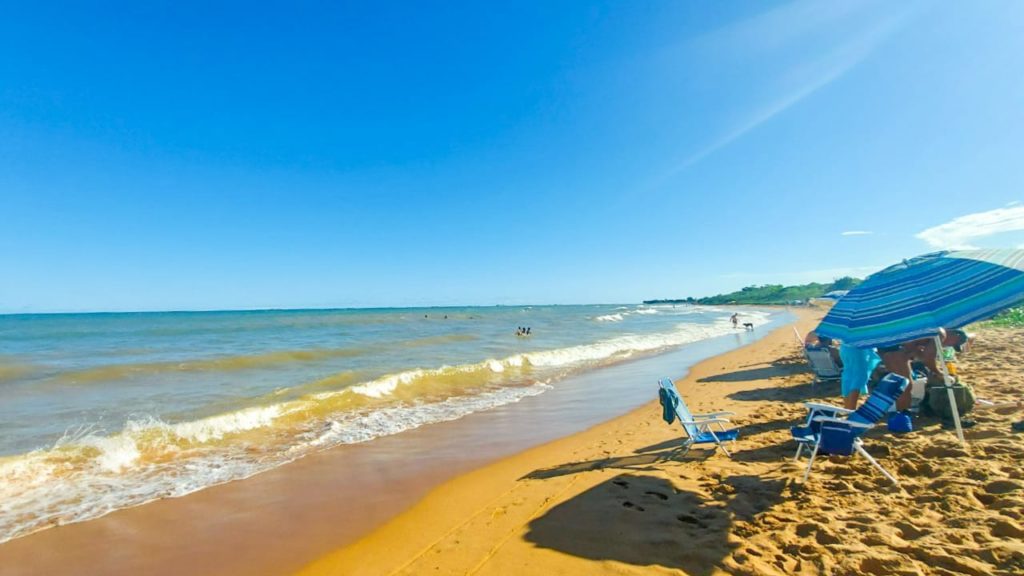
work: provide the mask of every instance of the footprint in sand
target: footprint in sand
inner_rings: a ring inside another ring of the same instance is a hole
[[[979,468],[972,468],[967,470],[965,475],[969,478],[973,480],[984,481],[989,479],[990,473],[986,470]]]
[[[904,559],[896,556],[884,556],[876,555],[865,558],[861,561],[859,567],[861,572],[867,574],[880,575],[884,575],[906,573],[903,568],[906,568]]]
[[[818,529],[818,525],[814,524],[806,523],[802,523],[797,526],[795,531],[797,535],[801,538],[806,538],[810,536],[815,533]]]
[[[1001,441],[984,447],[985,454],[988,456],[997,456],[1010,454],[1013,455],[1020,455],[1021,451],[1020,447],[1007,441]]]
[[[659,492],[653,491],[646,491],[644,494],[653,496],[663,501],[664,501],[668,500],[668,496],[665,494]]]
[[[914,477],[924,475],[926,475],[921,473],[921,467],[913,462],[909,461],[903,461],[896,470],[901,476],[908,477]]]
[[[990,507],[994,504],[999,501],[999,496],[988,493],[980,490],[973,491],[973,496],[980,502],[985,506]]]
[[[702,527],[706,526],[700,519],[692,515],[688,514],[683,514],[676,516],[676,519],[685,524],[687,524]]]
[[[893,525],[897,530],[897,532],[901,538],[908,541],[917,539],[927,535],[929,531],[920,528],[908,522],[897,522]]]
[[[644,512],[645,508],[636,505],[631,502],[627,501],[623,502],[622,506],[628,509],[632,509],[637,511],[640,512]]]
[[[1016,466],[1011,467],[1005,466],[1000,468],[1000,471],[1011,478],[1018,479],[1024,479],[1024,469]]]
[[[954,447],[937,445],[932,445],[921,450],[921,454],[925,457],[930,458],[963,458],[970,457],[968,453],[962,449]]]
[[[1013,521],[1002,519],[997,519],[991,526],[990,532],[994,538],[1012,538],[1019,539],[1024,538],[1024,529]]]
[[[629,483],[623,480],[614,480],[611,482],[615,485],[625,489],[629,487]]]
[[[997,495],[1006,494],[1024,489],[1024,483],[1013,480],[997,480],[986,485],[985,489],[987,493]]]

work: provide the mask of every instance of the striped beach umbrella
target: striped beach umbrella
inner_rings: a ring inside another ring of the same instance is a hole
[[[940,327],[954,328],[991,317],[1000,311],[1024,300],[1024,250],[992,249],[935,252],[907,260],[872,275],[840,299],[825,317],[816,330],[819,334],[838,339],[849,345],[864,348],[894,345],[911,340],[937,335]]]

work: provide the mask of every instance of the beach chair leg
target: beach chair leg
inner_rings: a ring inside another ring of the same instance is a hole
[[[858,443],[855,447],[856,451],[863,456],[875,467],[885,475],[894,485],[899,486],[897,479],[891,474],[874,458],[863,448],[862,444]]]
[[[806,483],[808,478],[815,458],[819,448],[820,440],[820,436],[812,452],[802,480],[803,483]]]
[[[723,443],[719,441],[715,441],[717,442],[718,449],[719,448],[724,452],[726,456],[731,458],[731,453],[728,451]]]
[[[678,457],[682,457],[687,455],[693,444],[690,439],[686,439],[683,444],[674,450],[662,460],[667,461],[672,460]]]
[[[798,450],[797,450],[793,460],[795,461],[799,461],[800,456],[805,443],[799,441],[798,446]]]
[[[714,432],[714,431],[709,428],[708,427],[707,432],[710,433],[716,444],[717,448],[720,448],[727,456],[731,458],[730,452],[726,449],[724,445],[718,437]]]
[[[685,443],[674,449],[667,455],[662,458],[662,461],[669,461],[674,459],[687,448]]]
[[[690,450],[692,448],[693,444],[692,440],[688,439],[684,444],[682,447],[681,456],[686,456]]]

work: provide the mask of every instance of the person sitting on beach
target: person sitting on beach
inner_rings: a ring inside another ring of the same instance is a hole
[[[956,375],[955,363],[956,359],[956,352],[963,352],[965,349],[964,345],[968,342],[969,338],[966,332],[961,329],[949,329],[939,328],[939,338],[943,348],[941,357],[946,365],[946,372],[952,376]],[[934,338],[921,339],[921,356],[919,360],[919,366],[924,369],[930,374],[939,375],[942,371],[938,363],[940,357],[936,352]]]
[[[805,337],[804,342],[805,348],[809,350],[822,349],[828,350],[833,361],[838,368],[842,369],[844,365],[840,351],[839,343],[831,338],[826,336],[821,336],[812,330]]]
[[[880,347],[876,350],[881,358],[885,373],[891,372],[902,376],[913,382],[914,376],[913,363],[918,362],[930,371],[938,372],[936,364],[937,354],[935,350],[934,337],[926,337],[890,346]],[[903,411],[909,410],[912,402],[912,386],[909,386],[896,402],[896,410]],[[945,337],[945,331],[940,329],[940,338]]]
[[[947,335],[943,337],[942,344],[944,348],[943,355],[944,359],[955,364],[956,360],[956,353],[964,353],[968,352],[973,341],[973,335],[959,328],[955,329],[946,330]]]
[[[976,422],[963,416],[970,412],[976,401],[973,389],[968,383],[961,382],[957,373],[955,352],[964,350],[964,346],[969,340],[969,335],[961,329],[939,329],[939,337],[942,347],[941,357],[936,349],[934,337],[920,340],[920,355],[911,366],[923,370],[927,375],[928,383],[927,402],[922,407],[942,420],[945,427],[953,427],[952,408],[945,390],[947,383],[954,385],[953,391],[961,426],[965,428],[974,426]]]

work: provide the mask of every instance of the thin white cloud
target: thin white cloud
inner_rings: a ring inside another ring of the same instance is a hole
[[[1012,201],[1008,203],[1007,202],[1006,207],[1011,207],[1016,206],[1021,204],[1021,202],[1019,201]]]
[[[671,172],[674,173],[685,169],[738,139],[836,79],[846,73],[859,59],[834,67],[824,75],[811,81],[793,92],[755,112],[750,118],[702,149],[687,158]]]
[[[821,2],[817,0],[796,0],[710,32],[698,40],[699,45],[717,51],[733,49],[745,51],[750,50],[759,52],[778,49],[856,14],[856,13],[874,2]]]
[[[819,57],[805,60],[778,75],[785,80],[788,87],[780,96],[754,110],[732,128],[669,170],[666,176],[670,176],[695,164],[750,132],[846,74],[871,54],[875,48],[899,28],[910,10],[905,10],[876,21],[830,49],[819,46],[805,46],[807,54],[824,54]],[[827,3],[805,0],[798,0],[782,7],[716,32],[699,42],[702,48],[722,52],[735,51],[738,47],[748,52],[747,57],[769,50],[804,44],[825,25],[850,17],[852,3]]]
[[[1007,232],[1024,230],[1024,206],[1011,206],[957,217],[949,222],[923,230],[915,236],[927,242],[930,246],[941,249],[971,249],[976,247],[970,242],[974,239],[985,237]]]
[[[859,230],[851,230],[849,231],[845,231],[841,232],[841,236],[858,236],[869,235],[873,234],[873,231]]]

